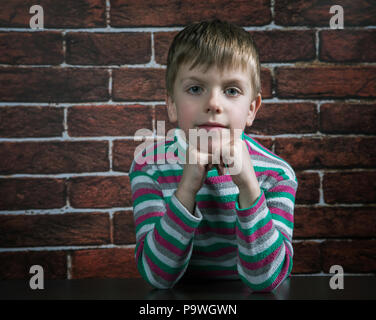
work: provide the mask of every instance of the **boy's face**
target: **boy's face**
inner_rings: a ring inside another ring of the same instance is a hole
[[[243,130],[246,126],[250,127],[261,104],[261,96],[259,95],[252,101],[253,93],[249,74],[241,69],[227,69],[222,71],[216,67],[212,67],[205,72],[204,68],[199,67],[189,70],[189,66],[185,64],[179,68],[175,81],[173,97],[167,97],[168,116],[171,122],[178,122],[179,128],[183,130],[187,139],[189,136],[189,129],[195,129],[216,130],[229,130],[238,129]]]

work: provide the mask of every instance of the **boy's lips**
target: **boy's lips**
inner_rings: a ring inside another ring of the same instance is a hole
[[[200,125],[198,125],[199,128],[203,128],[208,130],[213,129],[226,128],[228,127],[220,123],[214,122],[208,122]]]

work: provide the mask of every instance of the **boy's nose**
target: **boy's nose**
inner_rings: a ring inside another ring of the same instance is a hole
[[[206,112],[222,113],[222,108],[220,103],[219,94],[217,93],[213,90],[210,95],[206,106]]]

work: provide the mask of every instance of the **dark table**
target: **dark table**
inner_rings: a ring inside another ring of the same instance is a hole
[[[29,280],[0,280],[0,300],[83,300],[108,300],[179,300],[277,300],[345,300],[349,299],[376,300],[376,276],[344,276],[344,289],[331,289],[329,284],[330,276],[292,276],[271,293],[254,293],[239,280],[227,281],[207,281],[179,283],[172,289],[162,290],[154,289],[142,279],[88,279],[66,280],[44,280],[44,289],[30,289]]]

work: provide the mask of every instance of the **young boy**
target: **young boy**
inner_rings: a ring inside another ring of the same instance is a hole
[[[216,20],[190,25],[177,34],[169,50],[166,75],[167,97],[167,108],[170,121],[179,124],[171,140],[153,144],[153,161],[140,161],[141,154],[135,157],[130,170],[130,175],[136,231],[136,246],[135,253],[138,270],[144,279],[157,288],[171,288],[184,276],[225,279],[240,279],[254,291],[269,291],[277,287],[291,273],[293,252],[292,244],[293,214],[297,182],[295,174],[290,165],[244,133],[244,128],[251,125],[261,105],[260,70],[257,50],[248,32],[237,26]],[[189,138],[193,129],[210,133],[210,140],[203,148]],[[161,156],[170,160],[186,160],[160,163]],[[220,155],[215,162],[214,155]]]

